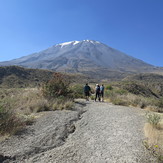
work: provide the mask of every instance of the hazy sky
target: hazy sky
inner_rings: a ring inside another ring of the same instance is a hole
[[[136,58],[140,59],[156,66],[163,66],[163,0],[0,0],[0,61],[3,61],[13,59],[43,50],[55,44],[75,40],[84,40],[88,39],[93,40],[97,40]]]

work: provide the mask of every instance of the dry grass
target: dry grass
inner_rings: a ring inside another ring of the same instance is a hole
[[[127,81],[115,82],[111,82],[108,86],[105,82],[105,99],[106,99],[114,104],[119,105],[124,105],[137,107],[141,108],[146,109],[146,108],[153,111],[163,113],[163,98],[162,87],[160,83],[162,82],[162,76],[156,83],[154,77],[150,81],[150,76],[148,76],[148,80],[140,80],[140,82],[136,81]]]
[[[59,110],[68,109],[72,109],[74,104],[73,101],[69,100],[56,99],[54,103],[52,105],[52,110]]]
[[[157,126],[157,127],[150,124],[151,123],[146,123],[144,128],[145,134],[145,135],[147,138],[147,142],[148,146],[147,146],[158,159],[158,161],[163,162],[163,117],[162,120]]]
[[[146,147],[151,150],[154,155],[158,158],[158,162],[162,163],[163,161],[163,115],[161,114],[163,111],[163,98],[160,97],[158,98],[150,96],[144,96],[140,94],[134,94],[131,92],[127,92],[120,88],[115,86],[113,86],[111,90],[106,90],[105,93],[105,101],[111,102],[114,104],[119,105],[132,106],[141,108],[146,109],[150,111],[154,111],[156,113],[153,113],[147,116],[148,122],[145,126],[144,128],[145,134],[147,138],[147,142],[145,144]],[[160,122],[160,116],[162,116],[162,120]]]
[[[4,94],[5,94],[3,98],[0,99],[0,101],[2,105],[6,104],[5,106],[6,108],[10,108],[18,113],[28,115],[32,113],[32,112],[36,112],[42,108],[46,107],[46,104],[49,102],[43,98],[39,89],[29,88],[27,89],[4,89],[3,95]]]
[[[107,101],[109,101],[116,105],[132,106],[142,108],[144,108],[150,105],[151,106],[150,100],[144,97],[136,95],[129,93],[122,94],[112,93],[112,94],[109,98],[109,100],[107,97]]]
[[[10,134],[14,134],[15,133],[24,127],[25,123],[20,117],[16,115],[14,111],[7,109],[1,106],[0,107],[0,135]]]
[[[158,112],[162,112],[163,111],[163,107],[161,107],[157,104],[159,103],[160,104],[162,100],[161,99],[157,99],[149,97],[145,97],[140,95],[136,95],[128,92],[126,92],[122,90],[113,90],[115,89],[107,91],[106,90],[106,94],[105,97],[106,101],[112,102],[113,104],[117,105],[132,106],[141,108],[146,109],[152,111]]]
[[[16,89],[4,90],[4,94],[5,94],[3,98],[0,99],[0,102],[2,105],[7,104],[6,108],[7,107],[9,107],[11,108],[20,114],[31,115],[29,114],[34,113],[42,111],[54,110],[59,109],[57,110],[62,110],[61,107],[57,107],[60,105],[60,106],[63,105],[63,108],[67,108],[66,107],[70,108],[72,105],[73,101],[66,98],[66,99],[62,97],[60,98],[54,98],[49,100],[43,97],[42,94],[41,90],[40,90],[36,88],[28,88],[24,89]],[[56,107],[51,107],[54,105],[56,105]],[[7,93],[5,93],[6,90]]]
[[[1,89],[0,92],[0,134],[13,134],[20,129],[26,125],[31,125],[35,120],[35,116],[32,114],[43,111],[56,110],[71,109],[73,106],[73,101],[70,99],[62,97],[50,99],[50,100],[46,99],[42,94],[40,89],[34,88],[19,89],[13,88],[15,89]]]

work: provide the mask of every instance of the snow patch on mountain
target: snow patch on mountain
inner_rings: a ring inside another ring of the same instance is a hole
[[[89,42],[93,44],[97,44],[96,43],[100,44],[100,42],[91,40],[82,40],[85,42]]]
[[[64,46],[71,45],[75,45],[81,42],[79,41],[69,41],[71,42],[66,42],[55,45],[58,46],[58,45],[61,46],[62,49]]]

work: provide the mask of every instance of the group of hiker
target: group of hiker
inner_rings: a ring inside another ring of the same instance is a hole
[[[94,101],[96,101],[96,100],[104,102],[104,86],[102,83],[101,87],[99,84],[96,84],[95,89],[95,96]],[[86,85],[84,87],[84,93],[87,101],[89,101],[89,97],[91,94],[91,89],[89,85],[88,84],[87,82]]]

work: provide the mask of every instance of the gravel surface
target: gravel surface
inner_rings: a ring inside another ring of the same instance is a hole
[[[81,100],[79,101],[86,104],[84,108],[79,104],[76,105],[77,110],[71,111],[60,111],[41,113],[43,114],[34,125],[28,127],[26,131],[7,140],[0,143],[0,154],[9,158],[3,162],[27,163],[31,163],[35,162],[40,163],[156,163],[156,161],[145,148],[142,143],[145,138],[144,136],[143,129],[145,121],[144,114],[145,114],[144,110],[134,108],[112,105],[112,104],[96,102],[85,102]]]

